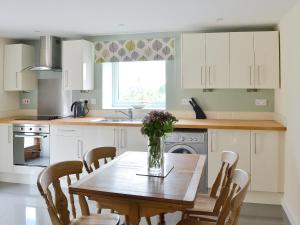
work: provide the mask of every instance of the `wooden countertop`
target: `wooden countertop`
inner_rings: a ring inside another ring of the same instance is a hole
[[[287,128],[277,122],[273,120],[235,120],[213,119],[198,120],[194,119],[181,119],[176,123],[175,127],[178,128],[206,129],[229,129],[252,130],[267,130],[282,131],[286,131]],[[13,118],[0,118],[0,124],[6,123],[19,124],[23,123],[36,124],[66,125],[70,125],[99,126],[119,126],[134,127],[138,127],[142,126],[141,120],[135,120],[131,122],[102,122],[100,117],[86,117],[84,118],[66,118],[54,120],[31,121],[29,120],[17,120]]]

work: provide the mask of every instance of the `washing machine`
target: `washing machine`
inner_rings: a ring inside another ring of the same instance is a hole
[[[208,136],[206,129],[177,129],[172,133],[166,137],[165,142],[165,152],[171,153],[186,154],[202,154],[207,156],[208,150],[208,140],[207,142]],[[208,191],[208,173],[207,162],[206,162],[202,176],[200,182],[198,191],[205,193],[209,192]]]

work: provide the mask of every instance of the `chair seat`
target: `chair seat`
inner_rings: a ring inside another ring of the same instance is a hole
[[[118,224],[120,219],[118,214],[92,214],[89,216],[83,216],[79,218],[75,219],[71,221],[70,225],[116,225]]]
[[[186,212],[188,214],[199,214],[210,215],[214,215],[213,213],[217,198],[213,198],[208,195],[210,194],[203,194],[199,193],[196,198],[194,205],[194,207],[190,209],[187,209]]]
[[[197,219],[193,218],[189,218],[181,220],[178,224],[177,222],[177,225],[216,225],[216,222],[201,221]]]

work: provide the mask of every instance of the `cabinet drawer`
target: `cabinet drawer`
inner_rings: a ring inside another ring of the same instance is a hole
[[[72,126],[66,125],[64,126],[52,126],[50,127],[50,131],[51,135],[66,136],[81,136],[82,134],[82,128],[77,126]]]

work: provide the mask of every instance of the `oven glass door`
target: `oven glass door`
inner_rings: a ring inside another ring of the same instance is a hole
[[[49,134],[41,133],[22,133],[14,132],[13,151],[13,155],[14,165],[18,165],[35,166],[44,167],[48,166],[50,162],[49,149]]]

